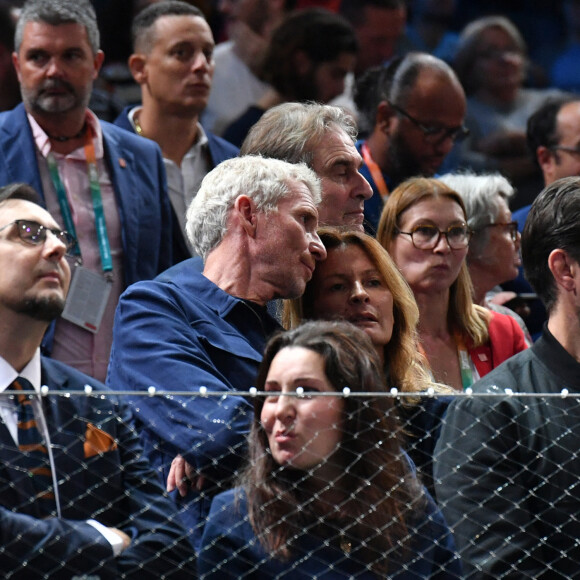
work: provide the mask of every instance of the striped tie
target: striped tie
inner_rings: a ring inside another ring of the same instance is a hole
[[[27,469],[36,493],[35,502],[41,513],[49,517],[54,511],[55,507],[52,477],[47,449],[40,431],[37,425],[34,413],[34,409],[31,398],[33,395],[16,394],[15,399],[18,421],[18,443],[19,449],[22,453],[22,465]],[[34,391],[33,387],[29,381],[22,377],[18,377],[9,388],[18,391]]]

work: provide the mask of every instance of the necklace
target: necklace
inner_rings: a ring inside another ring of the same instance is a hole
[[[61,143],[80,138],[84,135],[86,131],[88,126],[86,120],[80,131],[74,135],[66,137],[64,136],[53,136],[49,134],[46,130],[45,133],[49,138],[51,140],[56,141]]]
[[[345,555],[349,555],[352,549],[352,542],[347,538],[343,532],[341,532],[340,537],[340,547],[343,552]]]
[[[137,115],[134,115],[133,117],[133,121],[136,133],[140,136],[143,136],[143,131],[142,126],[141,126]]]

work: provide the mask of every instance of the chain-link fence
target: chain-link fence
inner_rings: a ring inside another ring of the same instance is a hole
[[[194,464],[180,482],[184,497],[176,490],[168,498],[164,491],[169,468],[152,457],[156,472],[146,464],[137,442],[147,426],[139,420],[138,397],[156,401],[162,414],[167,401],[178,400],[196,414],[202,403],[226,406],[229,395],[252,401],[267,395],[256,391],[229,394],[146,391],[130,395],[137,423],[117,405],[126,392],[42,392],[35,410],[47,447],[47,460],[53,482],[51,514],[40,513],[32,481],[35,474],[22,464],[10,394],[0,396],[0,452],[4,460],[0,472],[0,564],[5,578],[196,578],[239,578],[580,578],[580,395],[564,392],[543,396],[504,392],[492,394],[383,393],[294,394],[296,404],[326,396],[329,408],[353,397],[367,405],[386,404],[400,421],[403,452],[383,466],[372,460],[390,433],[375,437],[380,425],[361,425],[357,433],[340,432],[346,421],[327,425],[322,412],[314,418],[313,441],[303,442],[297,456],[309,459],[302,464],[294,457],[291,466],[255,474],[277,458],[268,449],[266,461],[247,462],[256,441],[245,444],[252,420],[220,425],[210,434],[213,439],[236,428],[244,444],[227,448],[210,463],[223,466],[230,475],[222,480],[212,479]],[[330,443],[339,431],[339,438],[361,438],[369,442],[368,461],[342,455]],[[168,432],[159,436],[158,449],[173,448],[191,459],[190,450],[179,449],[179,439]],[[292,438],[303,428],[297,418],[279,440],[284,450],[292,450]],[[111,530],[129,543],[114,557],[109,539]],[[373,495],[377,483],[390,482]],[[415,472],[424,486],[414,484]],[[374,466],[372,471],[361,471],[365,465]]]

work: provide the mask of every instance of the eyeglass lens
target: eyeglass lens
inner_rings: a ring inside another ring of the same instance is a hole
[[[66,247],[68,252],[75,244],[75,240],[68,232],[55,229],[47,228],[37,222],[28,220],[17,220],[16,223],[20,239],[28,243],[36,245],[45,242],[48,231],[51,231],[54,236]]]
[[[468,246],[470,236],[468,228],[464,226],[453,226],[444,231],[440,231],[437,227],[429,225],[416,227],[411,233],[412,239],[415,246],[420,249],[432,249],[438,245],[441,235],[445,236],[449,245],[453,249],[462,249]]]

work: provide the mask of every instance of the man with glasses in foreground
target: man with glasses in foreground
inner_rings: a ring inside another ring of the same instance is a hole
[[[50,214],[39,205],[41,199],[29,185],[13,184],[0,189],[0,522],[0,568],[13,579],[38,577],[63,578],[190,578],[195,563],[188,563],[193,556],[183,529],[175,521],[175,509],[163,492],[161,483],[144,456],[128,409],[98,381],[60,362],[41,356],[39,347],[47,326],[62,313],[72,274],[67,258],[76,245],[75,237],[60,229]]]
[[[376,92],[370,100],[377,104],[367,114],[372,116],[373,129],[366,140],[357,142],[356,146],[365,161],[361,171],[373,188],[373,197],[365,203],[365,219],[376,229],[383,205],[383,201],[393,189],[408,178],[416,176],[433,177],[457,141],[467,136],[467,130],[463,125],[466,109],[465,95],[460,83],[451,68],[443,61],[425,53],[416,52],[392,61],[386,69],[371,70],[368,74],[376,77],[371,90]]]

